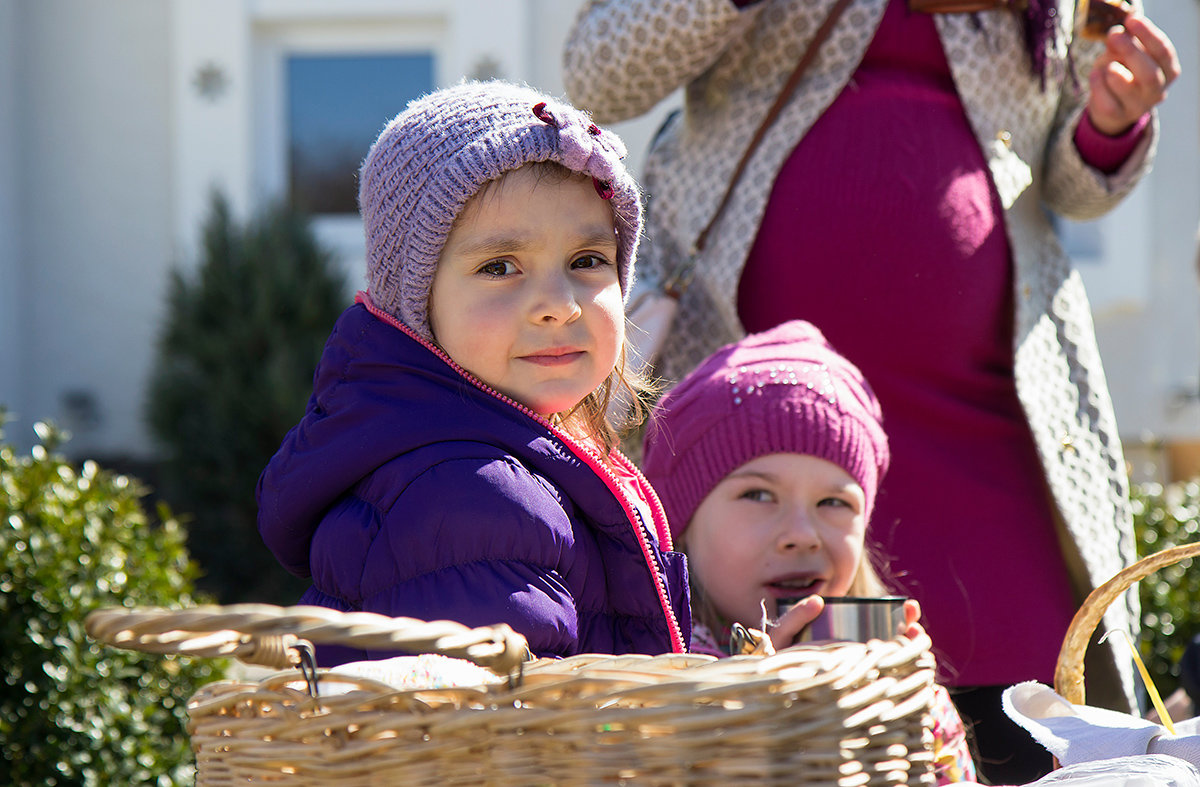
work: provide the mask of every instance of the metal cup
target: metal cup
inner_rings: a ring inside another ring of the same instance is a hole
[[[906,596],[860,597],[840,597],[826,597],[824,611],[799,634],[795,641],[799,643],[832,640],[864,642],[873,639],[892,639],[900,635],[900,626],[905,620],[903,608]],[[801,599],[782,599],[777,602],[777,615],[781,616]]]

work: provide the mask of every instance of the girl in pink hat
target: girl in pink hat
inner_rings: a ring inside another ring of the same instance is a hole
[[[693,610],[692,651],[729,656],[732,624],[767,629],[775,648],[787,647],[824,608],[823,597],[885,595],[888,591],[873,564],[865,532],[878,486],[889,464],[889,449],[878,402],[859,370],[833,349],[813,324],[795,320],[721,348],[678,384],[655,406],[645,438],[644,471],[663,503],[675,542],[688,556]],[[944,690],[939,687],[934,711],[938,783],[974,780],[975,772],[962,722]],[[916,601],[906,601],[903,634],[914,638],[922,634]],[[804,600],[781,616],[776,613],[779,601],[800,596]]]

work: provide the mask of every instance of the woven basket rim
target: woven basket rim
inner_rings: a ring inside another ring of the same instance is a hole
[[[1064,637],[1056,665],[1054,687],[1057,692],[1071,703],[1081,705],[1086,701],[1084,686],[1084,660],[1087,648],[1092,637],[1109,606],[1136,582],[1163,568],[1200,555],[1200,541],[1167,548],[1140,559],[1116,574],[1089,594],[1073,618]]]
[[[505,787],[553,781],[569,768],[574,783],[612,783],[633,779],[658,784],[725,784],[735,780],[770,785],[875,785],[933,784],[932,711],[935,663],[927,634],[919,638],[795,646],[771,655],[718,658],[693,654],[623,655],[584,654],[564,659],[531,661],[496,684],[433,689],[396,689],[329,670],[317,670],[318,680],[352,681],[356,687],[342,694],[309,696],[303,670],[275,673],[255,682],[219,681],[200,688],[189,703],[191,743],[197,757],[197,787],[285,780],[290,784],[344,786],[396,783],[426,785],[488,784]],[[216,629],[235,633],[238,645],[291,627],[325,636],[339,615],[257,605],[253,609],[119,610],[88,618],[88,634],[129,648],[187,648]],[[474,639],[494,647],[497,633],[438,624],[436,641],[461,647]],[[391,642],[411,628],[430,641],[425,621],[389,622]]]

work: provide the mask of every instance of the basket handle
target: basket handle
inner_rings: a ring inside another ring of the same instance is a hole
[[[117,647],[151,653],[211,657],[233,657],[245,662],[283,670],[300,662],[295,648],[305,642],[348,645],[374,650],[432,653],[467,659],[498,674],[508,675],[527,659],[528,649],[525,638],[505,624],[472,628],[453,621],[425,621],[366,612],[344,612],[317,606],[280,607],[266,604],[237,604],[221,606],[202,606],[185,609],[111,607],[90,612],[85,621],[85,630],[91,638]]]
[[[1094,632],[1108,607],[1132,585],[1159,569],[1200,555],[1200,542],[1168,548],[1145,557],[1122,570],[1089,594],[1074,617],[1066,633],[1057,663],[1054,682],[1056,692],[1073,704],[1085,704],[1085,697],[1083,675],[1084,654]]]

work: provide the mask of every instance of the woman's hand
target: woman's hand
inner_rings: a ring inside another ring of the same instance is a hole
[[[1140,14],[1131,13],[1121,25],[1110,30],[1105,40],[1106,51],[1097,61],[1089,75],[1090,97],[1087,107],[1088,117],[1095,129],[1110,136],[1118,136],[1131,128],[1135,122],[1165,98],[1167,87],[1180,75],[1180,63],[1173,45],[1165,33]]]
[[[824,608],[824,599],[819,596],[810,596],[800,601],[776,621],[774,626],[769,628],[769,635],[776,651],[791,646],[796,638],[806,626],[819,616]]]

